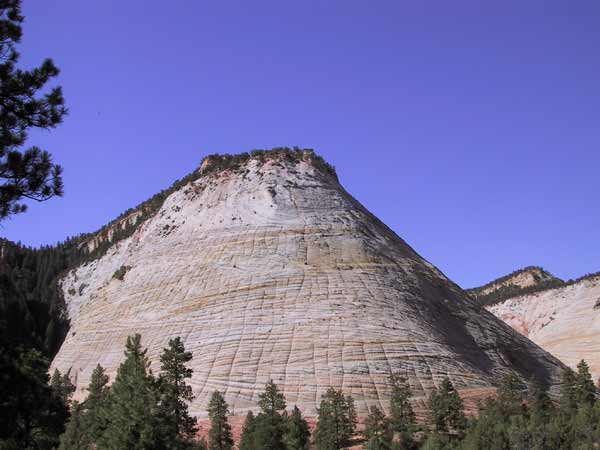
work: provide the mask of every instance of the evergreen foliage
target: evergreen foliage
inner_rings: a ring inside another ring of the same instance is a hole
[[[410,401],[411,395],[410,387],[406,379],[398,375],[394,374],[390,378],[391,387],[390,410],[391,411],[390,424],[393,431],[399,435],[399,440],[403,446],[412,446],[413,440],[413,435],[416,430],[416,417]]]
[[[17,65],[20,55],[15,48],[22,38],[22,25],[24,18],[21,13],[21,0],[0,0],[0,221],[13,214],[24,212],[27,206],[21,200],[44,201],[54,196],[61,196],[63,192],[61,167],[53,163],[49,153],[34,146],[24,150],[20,149],[25,143],[30,129],[49,129],[54,128],[61,123],[66,112],[61,87],[53,87],[44,93],[44,86],[59,74],[59,70],[51,59],[44,60],[41,65],[30,70],[18,69]]]
[[[596,399],[597,394],[596,387],[593,382],[587,363],[583,360],[581,360],[577,367],[577,373],[575,379],[575,400],[578,405],[585,405],[592,406]]]
[[[256,418],[251,410],[247,414],[242,430],[238,450],[252,450],[256,449],[255,439],[256,425]]]
[[[432,391],[429,398],[429,408],[431,416],[431,420],[435,430],[439,432],[447,432],[451,430],[456,433],[461,434],[464,430],[466,426],[466,419],[463,410],[463,405],[462,400],[449,379],[446,376],[442,381],[439,388]]]
[[[89,442],[98,442],[99,438],[103,434],[107,427],[107,414],[104,412],[107,407],[109,388],[108,386],[109,378],[103,367],[98,364],[92,373],[89,386],[87,387],[88,395],[83,404],[84,411],[83,424],[85,428],[85,433]]]
[[[186,384],[186,380],[191,378],[193,370],[186,365],[192,360],[192,353],[186,351],[183,342],[180,337],[169,340],[168,347],[164,349],[160,357],[161,367],[158,383],[160,398],[159,414],[162,420],[160,420],[164,435],[169,436],[167,446],[178,449],[187,447],[192,442],[197,431],[196,418],[189,416],[188,405],[194,398],[191,387]]]
[[[52,377],[50,383],[53,393],[65,406],[69,406],[70,400],[73,395],[75,391],[75,387],[70,379],[70,369],[66,374],[62,375],[58,369],[55,369]]]
[[[218,390],[213,393],[208,408],[209,417],[211,421],[211,426],[209,432],[209,437],[208,444],[209,450],[232,450],[234,445],[232,434],[231,427],[228,421],[229,408],[225,400]]]
[[[64,423],[68,416],[67,406],[62,400],[60,396],[55,394],[49,384],[48,370],[49,362],[39,351],[29,348],[11,348],[5,345],[0,345],[0,449],[50,449],[58,446],[58,436],[64,431]]]
[[[288,420],[287,430],[284,435],[284,442],[287,450],[308,450],[310,442],[310,430],[307,421],[303,418],[300,410],[295,406]],[[241,445],[239,450],[242,450]]]
[[[572,285],[584,280],[600,277],[600,272],[589,273],[575,279],[570,279],[566,281],[556,277],[542,268],[535,266],[529,266],[518,270],[499,278],[479,287],[466,290],[477,302],[484,306],[491,306],[500,303],[507,299],[563,287]],[[522,273],[532,270],[532,269],[543,273],[547,278],[542,280],[536,276],[536,284],[524,287],[512,284],[503,285],[492,291],[484,293],[485,290],[496,284],[501,284]]]
[[[392,450],[393,431],[390,422],[383,413],[377,406],[373,406],[365,422],[365,429],[364,433],[366,441],[364,448],[367,450]]]
[[[161,374],[156,380],[150,371],[146,351],[142,349],[139,334],[127,339],[125,356],[113,385],[108,387],[108,376],[100,365],[92,373],[87,399],[82,403],[72,402],[69,420],[67,410],[73,390],[69,375],[55,371],[50,381],[47,372],[49,364],[40,352],[32,349],[15,349],[14,353],[0,352],[0,400],[0,449],[63,450],[159,449],[194,450],[232,450],[234,446],[227,403],[218,391],[213,394],[208,409],[211,425],[208,442],[195,440],[195,421],[188,422],[187,403],[193,398],[184,381],[192,374],[186,365],[192,359],[179,338],[172,339],[161,355]],[[365,422],[363,448],[367,450],[572,450],[600,449],[600,404],[586,364],[581,362],[576,373],[565,369],[560,398],[553,402],[544,384],[533,379],[527,386],[527,400],[523,402],[524,384],[513,374],[506,375],[498,386],[497,395],[480,403],[479,414],[466,421],[460,397],[448,379],[444,379],[430,397],[432,429],[413,433],[407,440],[405,432],[418,429],[409,402],[411,395],[408,384],[400,377],[393,377],[389,419],[379,407],[372,407]],[[260,413],[255,417],[251,411],[247,414],[238,450],[308,450],[310,441],[309,426],[296,406],[289,416],[285,413],[286,399],[271,380],[259,398]],[[322,398],[314,440],[317,449],[336,450],[359,444],[354,438],[356,429],[356,414],[352,398],[331,387]],[[194,425],[186,432],[185,423]]]
[[[158,448],[156,444],[161,442],[156,418],[157,414],[158,396],[155,387],[155,380],[149,370],[149,362],[146,355],[147,350],[141,348],[141,335],[137,334],[127,338],[124,362],[120,365],[114,382],[110,389],[105,410],[106,428],[99,438],[98,447],[107,450],[120,450],[124,449],[139,450],[146,450]]]
[[[316,446],[318,450],[339,450],[350,446],[351,442],[356,430],[357,417],[352,397],[344,395],[342,391],[333,388],[329,388],[323,397],[318,412],[318,421],[314,436]]]
[[[83,410],[83,406],[77,402],[73,402],[71,410],[71,415],[66,424],[65,432],[61,435],[58,450],[87,450],[90,448],[91,444],[83,419],[84,415]]]
[[[259,395],[259,406],[261,411],[256,418],[256,422],[254,436],[254,444],[256,449],[267,450],[285,450],[284,438],[284,434],[286,430],[286,417],[282,414],[286,407],[284,395],[279,390],[276,384],[271,380],[265,385],[265,391]]]

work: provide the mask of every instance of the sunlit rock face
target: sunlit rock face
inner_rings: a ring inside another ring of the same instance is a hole
[[[222,391],[236,416],[256,408],[258,397],[268,379],[273,379],[283,391],[290,406],[297,405],[309,416],[314,416],[321,397],[328,387],[340,388],[354,397],[360,415],[364,415],[368,406],[377,405],[389,412],[389,375],[394,372],[407,376],[418,400],[447,375],[464,393],[488,392],[504,373],[513,371],[525,379],[533,375],[556,384],[561,363],[468,298],[464,292],[418,254],[345,191],[334,176],[317,165],[309,153],[293,162],[284,158],[250,159],[240,169],[214,171],[172,193],[155,216],[142,223],[132,237],[115,244],[99,259],[70,271],[61,282],[73,326],[52,365],[64,372],[71,367],[81,397],[96,364],[102,364],[114,380],[127,335],[141,333],[155,372],[159,371],[159,354],[171,337],[180,336],[194,356],[192,385],[196,397],[190,410],[203,418],[210,394],[215,390]]]
[[[489,310],[514,328],[565,363],[574,368],[581,359],[586,359],[596,380],[600,375],[600,274],[567,286],[512,298],[490,307]]]

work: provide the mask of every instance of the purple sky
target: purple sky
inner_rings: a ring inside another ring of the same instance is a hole
[[[58,65],[70,115],[56,131],[32,134],[29,143],[48,149],[65,169],[66,197],[31,206],[30,212],[2,223],[0,235],[32,245],[52,243],[74,234],[92,231],[194,169],[206,153],[237,152],[283,145],[313,147],[337,168],[343,185],[420,253],[460,284],[469,288],[528,264],[541,265],[565,279],[600,270],[600,57],[600,3],[596,1],[389,1],[215,2],[127,0],[24,0],[23,65],[33,65],[50,55]]]

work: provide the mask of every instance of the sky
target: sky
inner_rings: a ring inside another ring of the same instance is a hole
[[[216,2],[133,0],[23,0],[25,21],[21,65],[30,68],[51,56],[62,71],[56,83],[62,85],[70,114],[56,130],[31,133],[27,144],[46,148],[64,168],[65,196],[31,206],[28,212],[0,223],[0,236],[34,246],[54,243],[79,233],[92,231],[189,173],[210,153],[234,153],[278,146],[312,147],[336,167],[343,186],[422,255],[463,287],[477,286],[526,265],[539,265],[565,279],[600,270],[600,81],[600,2],[594,1],[378,1],[220,1]]]

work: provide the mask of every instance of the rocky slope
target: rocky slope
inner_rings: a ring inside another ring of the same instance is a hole
[[[296,404],[309,416],[314,416],[321,396],[330,385],[354,396],[360,415],[373,403],[388,411],[389,375],[393,371],[407,376],[416,395],[421,398],[446,375],[467,395],[487,391],[509,370],[526,379],[534,375],[555,385],[561,363],[475,303],[464,292],[418,254],[344,190],[331,168],[310,152],[290,151],[240,158],[237,164],[226,158],[210,158],[203,163],[202,174],[169,193],[157,212],[140,223],[129,236],[113,243],[101,256],[70,271],[61,281],[72,327],[52,365],[64,372],[71,367],[80,397],[96,364],[102,364],[113,378],[123,355],[123,346],[127,335],[140,332],[158,371],[158,355],[169,339],[180,335],[194,355],[192,387],[197,396],[190,411],[203,417],[210,393],[216,389],[222,391],[236,416],[256,407],[258,395],[270,378],[280,385],[291,407]]]
[[[574,368],[581,359],[586,359],[595,378],[600,377],[600,274],[582,278],[578,282],[565,283],[564,286],[509,298],[488,307],[491,312],[565,363]]]
[[[536,292],[564,285],[564,281],[540,267],[534,266],[529,266],[511,273],[505,276],[495,280],[480,287],[466,290],[468,293],[483,305],[491,305],[504,300],[510,298],[520,295]]]

